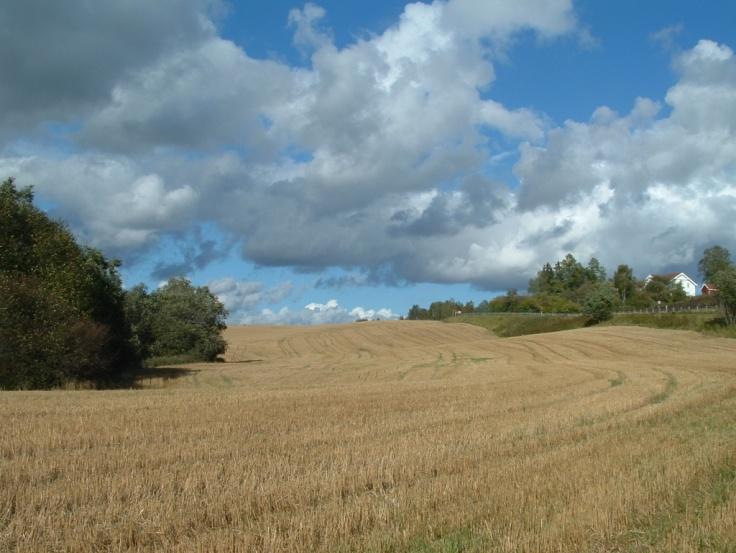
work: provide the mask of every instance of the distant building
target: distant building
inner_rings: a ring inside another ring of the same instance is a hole
[[[655,277],[659,277],[665,280],[668,284],[670,283],[675,284],[680,283],[686,295],[691,297],[696,296],[698,289],[697,283],[683,272],[674,272],[662,275],[655,275],[651,274],[647,276],[644,282],[645,286]]]
[[[702,287],[701,288],[701,295],[705,296],[709,296],[714,295],[718,292],[718,288],[716,288],[714,284],[708,283],[704,283]]]

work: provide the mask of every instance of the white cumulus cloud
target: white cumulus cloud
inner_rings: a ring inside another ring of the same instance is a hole
[[[211,292],[216,295],[228,310],[230,320],[236,321],[249,316],[256,312],[258,307],[263,304],[276,304],[286,299],[293,292],[293,286],[291,282],[282,282],[270,287],[261,282],[255,281],[239,281],[231,277],[225,277],[211,281],[207,285]]]
[[[358,307],[348,310],[339,305],[338,300],[332,299],[324,303],[309,303],[300,310],[291,310],[286,306],[277,311],[266,308],[257,313],[249,314],[243,317],[240,322],[246,324],[286,325],[297,324],[302,325],[325,324],[335,324],[355,321],[359,319],[379,320],[397,319],[398,315],[387,308],[375,309],[366,309]]]
[[[468,282],[487,288],[522,287],[541,264],[572,252],[582,259],[595,254],[610,268],[625,261],[642,273],[694,264],[703,248],[716,242],[736,250],[736,57],[730,46],[705,39],[674,57],[675,81],[663,98],[632,98],[628,114],[601,105],[586,122],[570,120],[556,127],[532,106],[506,105],[493,96],[497,59],[514,54],[509,46],[517,34],[532,32],[545,41],[582,31],[571,0],[500,2],[455,0],[408,4],[397,21],[383,31],[338,47],[325,26],[325,10],[311,3],[289,15],[295,40],[309,57],[303,67],[256,57],[218,34],[211,15],[212,2],[187,0],[175,11],[150,2],[134,2],[140,44],[132,44],[130,53],[115,50],[126,38],[124,28],[108,28],[112,17],[131,18],[131,10],[106,4],[91,14],[88,3],[72,0],[62,10],[70,25],[53,27],[55,42],[66,47],[50,52],[35,33],[13,33],[13,47],[35,63],[30,74],[11,64],[0,87],[0,175],[15,175],[21,185],[32,184],[85,241],[132,259],[165,235],[184,235],[195,225],[214,224],[229,242],[242,244],[242,256],[256,264],[318,271],[331,267],[412,282]],[[348,320],[361,314],[337,305],[271,312],[268,289],[234,281],[216,283],[234,311],[272,321]],[[83,48],[74,14],[100,18],[100,52]],[[184,262],[161,267],[161,273],[202,265],[224,250],[203,242]],[[514,182],[498,182],[486,172],[495,160],[518,154]],[[22,28],[52,32],[31,10],[8,11],[4,2],[0,17],[17,17]],[[153,26],[168,36],[160,39],[144,21],[161,22],[163,10],[172,14],[172,25]],[[61,124],[65,149],[54,149],[55,134],[43,135],[44,123],[50,130]],[[55,67],[72,68],[76,77],[53,78]],[[502,135],[503,149],[487,136]]]

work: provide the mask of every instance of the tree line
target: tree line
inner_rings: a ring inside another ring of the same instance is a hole
[[[633,269],[627,264],[620,264],[610,278],[601,263],[594,256],[584,265],[570,253],[554,264],[546,263],[528,283],[528,294],[519,294],[516,289],[509,289],[506,294],[481,302],[477,306],[472,302],[462,303],[452,300],[433,302],[428,309],[413,305],[407,315],[408,319],[442,320],[458,313],[501,313],[505,312],[564,313],[581,313],[587,316],[592,323],[610,319],[614,310],[620,308],[643,309],[656,306],[677,304],[689,298],[679,283],[675,283],[662,276],[653,276],[648,282],[635,278]],[[731,261],[730,252],[722,246],[713,246],[705,250],[698,266],[699,272],[705,281],[718,290],[715,296],[706,300],[719,304],[723,310],[725,321],[729,324],[736,324],[736,269]]]
[[[223,305],[206,287],[196,287],[184,278],[173,279],[150,293],[143,284],[125,292],[119,273],[120,262],[106,258],[99,250],[79,245],[63,223],[51,219],[35,205],[32,187],[18,189],[11,177],[0,184],[0,389],[38,389],[58,386],[70,381],[86,381],[96,383],[112,383],[152,359],[175,356],[182,360],[212,360],[225,351],[225,343],[221,336],[227,313]]]

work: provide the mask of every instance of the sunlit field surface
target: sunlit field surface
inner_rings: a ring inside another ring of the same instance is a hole
[[[0,393],[0,551],[130,551],[398,552],[463,551],[553,552],[736,551],[736,341],[684,332],[627,327],[595,328],[503,339],[481,328],[462,324],[398,321],[306,328],[235,327],[227,331],[227,362],[154,371],[140,379],[137,390]]]

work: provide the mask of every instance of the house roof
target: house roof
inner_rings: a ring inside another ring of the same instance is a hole
[[[673,280],[677,277],[681,275],[691,282],[693,285],[697,286],[697,283],[685,273],[680,271],[681,272],[672,272],[670,273],[657,275],[653,274],[648,275],[646,281],[650,280],[655,277],[658,277],[664,279],[669,282]]]
[[[718,289],[714,284],[710,283],[703,283],[702,287],[700,289],[705,288],[712,291],[718,291]]]

